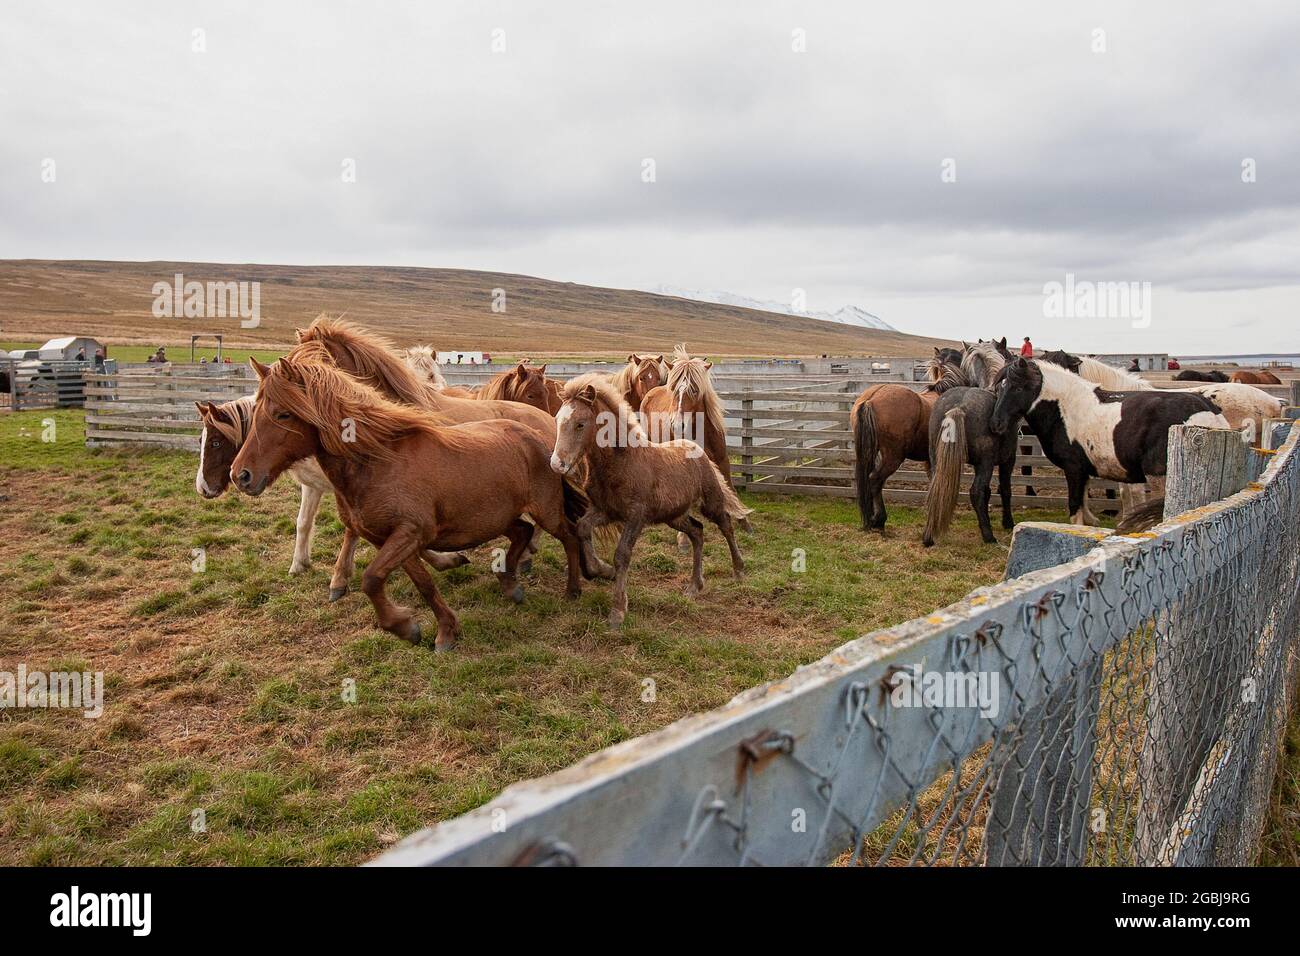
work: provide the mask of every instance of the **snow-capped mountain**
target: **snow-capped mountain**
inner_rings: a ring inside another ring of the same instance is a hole
[[[797,312],[787,304],[776,302],[757,300],[727,292],[691,290],[662,285],[648,291],[656,294],[724,305],[803,317],[853,326],[890,331],[898,330],[877,316],[855,305],[846,305],[835,311],[813,311]]]

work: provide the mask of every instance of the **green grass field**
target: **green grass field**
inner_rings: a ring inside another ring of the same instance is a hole
[[[962,511],[945,544],[922,550],[918,512],[897,507],[885,536],[864,535],[847,500],[751,497],[755,534],[740,536],[750,574],[733,582],[719,535],[706,536],[706,592],[696,601],[682,595],[689,564],[667,528],[648,532],[635,554],[628,619],[620,633],[607,632],[608,584],[587,585],[579,602],[565,602],[560,548],[549,539],[526,580],[527,600],[518,608],[504,600],[488,570],[489,548],[439,582],[464,627],[460,647],[448,656],[405,644],[376,628],[369,602],[356,593],[333,605],[325,601],[329,568],[342,531],[330,504],[323,510],[309,574],[287,576],[298,493],[286,479],[256,500],[234,494],[206,502],[193,491],[195,457],[184,453],[87,451],[79,412],[0,414],[0,670],[102,670],[107,682],[105,713],[95,721],[65,710],[0,710],[0,864],[347,864],[362,861],[411,831],[475,808],[516,780],[557,770],[598,749],[722,703],[749,686],[785,675],[861,633],[923,614],[1000,577],[1007,552],[980,543],[972,517]],[[392,593],[432,622],[408,581],[395,575]],[[192,571],[193,549],[204,549],[206,569]],[[1019,519],[1060,520],[1059,513],[1020,513]],[[654,702],[643,700],[647,679],[654,682]],[[806,555],[806,571],[794,569],[798,550]],[[374,552],[361,548],[358,570]]]

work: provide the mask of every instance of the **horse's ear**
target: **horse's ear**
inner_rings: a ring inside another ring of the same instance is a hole
[[[270,368],[257,361],[255,357],[249,356],[249,364],[258,377],[259,381],[264,380],[270,372]]]
[[[655,361],[661,364],[664,360],[663,354],[659,354],[655,356]]]
[[[195,404],[200,416],[205,420],[211,416],[212,410],[212,405],[210,402],[196,401]]]
[[[305,330],[299,328],[295,328],[295,335],[296,339],[300,344],[303,340]]]
[[[933,352],[934,350],[934,357],[939,359],[940,355],[940,351],[939,347],[934,347]]]
[[[630,353],[627,360],[631,364],[639,364],[640,360],[639,356],[635,353]]]
[[[586,403],[594,406],[596,399],[596,390],[593,384],[588,384],[585,388],[578,393],[576,397],[580,400]]]
[[[705,369],[708,370],[712,368],[713,362],[706,360],[704,364]]]
[[[1002,349],[1007,349],[1007,339],[1005,335],[1001,340],[999,344]]]
[[[537,373],[544,378],[547,366],[544,364],[536,368]]]

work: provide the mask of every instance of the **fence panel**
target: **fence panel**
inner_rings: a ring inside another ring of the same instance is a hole
[[[90,447],[112,447],[126,445],[139,445],[197,450],[201,427],[195,401],[223,402],[254,393],[257,384],[248,368],[237,365],[190,366],[167,365],[163,366],[127,367],[111,373],[85,372],[86,443]]]
[[[1295,698],[1300,630],[1300,429],[1293,428],[1261,478],[1230,498],[1175,518],[1140,536],[1122,537],[1100,529],[1069,529],[1083,556],[976,590],[961,602],[916,620],[854,640],[785,679],[744,692],[724,706],[606,750],[547,778],[515,784],[479,810],[413,835],[373,862],[381,865],[562,864],[821,864],[838,858],[881,864],[1242,864],[1251,862],[1262,827],[1282,733]],[[1191,707],[1194,730],[1170,737],[1170,719]],[[1179,648],[1177,667],[1159,650],[1172,644]]]

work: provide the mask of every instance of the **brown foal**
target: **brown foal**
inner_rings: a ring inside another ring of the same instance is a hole
[[[437,617],[436,651],[450,650],[459,634],[459,623],[419,558],[423,550],[455,551],[475,547],[505,534],[511,541],[504,572],[498,575],[503,592],[517,602],[524,597],[515,575],[518,562],[531,540],[533,527],[519,517],[526,514],[563,543],[568,563],[566,597],[579,596],[581,555],[574,520],[585,512],[583,494],[549,468],[550,446],[531,429],[512,420],[493,420],[454,425],[425,411],[396,404],[330,365],[286,358],[269,368],[249,359],[260,380],[249,432],[230,469],[237,487],[256,496],[295,461],[314,456],[347,509],[349,525],[379,549],[363,576],[363,592],[372,600],[381,628],[416,644],[421,632],[410,610],[393,604],[386,595],[386,579],[401,566]]]
[[[702,564],[703,524],[689,513],[693,506],[719,527],[729,546],[735,575],[740,578],[745,566],[735,540],[733,523],[750,513],[697,443],[679,439],[656,445],[640,425],[630,407],[604,375],[589,373],[566,383],[563,392],[564,403],[557,417],[558,435],[550,466],[559,474],[571,474],[583,460],[588,464],[586,490],[592,505],[579,522],[579,533],[588,535],[603,524],[623,524],[615,555],[615,580],[609,623],[612,628],[619,628],[627,612],[626,584],[632,549],[646,525],[663,523],[685,534],[693,546],[693,573],[685,593],[694,596],[703,589]]]

